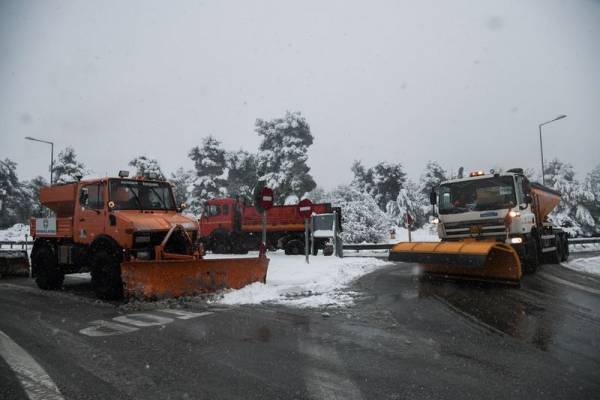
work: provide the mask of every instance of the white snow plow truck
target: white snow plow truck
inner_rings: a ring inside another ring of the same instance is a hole
[[[390,252],[390,260],[423,263],[425,273],[461,279],[489,280],[519,284],[523,270],[534,273],[542,260],[554,263],[567,260],[569,251],[567,234],[548,220],[548,214],[560,203],[560,193],[552,189],[530,181],[524,176],[522,168],[515,168],[503,173],[486,174],[482,171],[471,172],[467,178],[445,181],[432,191],[430,197],[441,242],[406,242],[395,245]]]

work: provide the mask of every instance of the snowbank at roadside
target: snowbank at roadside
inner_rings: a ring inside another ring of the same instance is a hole
[[[431,241],[436,242],[440,241],[437,232],[437,225],[427,224],[418,230],[411,231],[411,235],[412,241]],[[408,230],[403,227],[394,227],[395,233],[395,239],[389,239],[388,242],[393,243],[408,241]]]
[[[351,304],[356,294],[344,289],[355,279],[384,266],[389,264],[385,261],[373,258],[339,258],[331,256],[326,257],[321,255],[310,258],[310,264],[306,264],[304,256],[287,256],[280,252],[268,254],[270,261],[266,284],[255,283],[238,290],[226,292],[217,302],[223,304],[258,304],[263,303],[280,304],[297,307],[345,306]]]
[[[600,256],[594,256],[596,257],[582,258],[578,258],[568,262],[562,264],[564,267],[578,271],[598,275],[600,275]]]
[[[30,231],[29,229],[29,225],[21,224],[16,224],[11,227],[0,231],[0,241],[24,241],[26,237],[25,235],[29,235]],[[31,240],[31,236],[27,239]]]

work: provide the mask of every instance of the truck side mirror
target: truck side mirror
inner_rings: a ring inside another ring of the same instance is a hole
[[[529,194],[525,194],[524,199],[525,203],[527,204],[531,204],[533,201],[532,196]]]
[[[430,204],[432,205],[436,205],[437,201],[437,198],[435,190],[432,190],[430,194]]]
[[[85,187],[81,189],[80,194],[79,202],[82,207],[87,207],[88,203],[88,197],[89,195],[88,188]]]

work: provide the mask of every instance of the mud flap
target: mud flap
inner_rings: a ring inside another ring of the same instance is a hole
[[[405,242],[397,244],[390,250],[389,259],[393,261],[413,262],[423,264],[423,271],[427,274],[445,276],[458,279],[480,280],[515,284],[519,284],[522,274],[521,263],[517,253],[510,245],[494,241],[474,241],[448,242]]]
[[[0,250],[0,276],[29,276],[30,272],[30,266],[28,254],[25,250]]]
[[[175,260],[144,261],[138,260],[121,263],[121,273],[124,286],[124,296],[129,297],[148,299],[161,299],[196,295],[204,293],[208,293],[227,288],[238,289],[254,282],[265,282],[269,260],[264,254],[256,258],[250,258]]]

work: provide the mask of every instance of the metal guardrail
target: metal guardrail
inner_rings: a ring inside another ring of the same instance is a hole
[[[4,250],[8,249],[11,250],[15,250],[20,248],[21,250],[25,250],[26,247],[30,247],[34,244],[33,243],[32,241],[0,241],[0,250]]]
[[[392,248],[395,244],[385,243],[381,243],[379,244],[344,244],[343,247],[344,250],[354,250],[358,251],[363,250],[388,250]],[[568,238],[569,245],[580,245],[600,243],[600,237],[594,237],[590,238]]]

